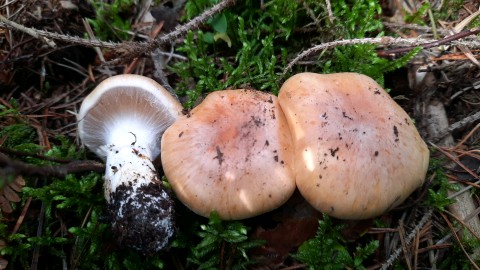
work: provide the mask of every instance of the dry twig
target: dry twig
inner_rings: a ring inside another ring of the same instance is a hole
[[[0,28],[9,28],[7,29],[26,32],[35,37],[38,38],[58,40],[73,44],[81,45],[89,47],[99,47],[103,48],[114,49],[120,56],[116,59],[106,64],[117,64],[121,62],[129,61],[146,53],[150,53],[155,49],[165,44],[174,42],[178,38],[184,35],[189,31],[197,28],[203,23],[216,14],[222,11],[226,8],[234,4],[235,0],[224,0],[204,12],[183,25],[178,26],[176,29],[149,42],[124,42],[120,43],[110,42],[105,42],[93,39],[86,39],[75,36],[64,35],[22,26],[11,22],[7,20],[0,20]]]
[[[328,12],[328,17],[330,22],[333,23],[334,19],[334,17],[331,6],[331,2],[329,0],[325,0],[326,4],[327,14]]]
[[[453,225],[445,215],[446,214],[444,214],[440,212],[440,214],[446,222],[448,225],[453,234],[455,239],[458,243],[464,253],[470,262],[471,264],[475,269],[480,270],[479,266],[478,266],[465,249],[460,237],[456,232],[456,231]]]
[[[429,140],[433,142],[437,142],[450,134],[454,131],[464,127],[479,120],[480,120],[480,112],[475,113],[475,114],[468,116],[461,120],[452,124],[446,129],[442,131],[437,135],[436,136],[429,139]]]
[[[430,219],[433,213],[433,209],[428,209],[422,218],[418,223],[410,232],[404,239],[404,243],[406,246],[410,245],[410,244],[416,235],[420,230]],[[385,270],[389,269],[398,258],[401,254],[403,250],[403,246],[395,250],[391,255],[384,263],[380,269]]]
[[[77,173],[81,172],[92,171],[102,173],[105,169],[105,165],[99,162],[87,160],[81,161],[73,161],[66,164],[55,165],[47,166],[38,166],[25,163],[17,160],[13,160],[4,154],[0,152],[0,165],[5,171],[14,175],[34,175],[56,177],[63,177],[68,174],[73,173]]]
[[[394,45],[399,46],[403,46],[407,45],[407,47],[402,48],[379,51],[377,55],[382,56],[389,57],[393,54],[406,53],[417,47],[421,47],[425,49],[447,44],[464,44],[468,45],[470,43],[460,42],[457,40],[480,32],[480,28],[475,28],[477,29],[462,31],[462,32],[448,37],[441,40],[434,40],[415,38],[396,38],[385,36],[386,37],[374,38],[349,39],[330,42],[317,45],[306,50],[297,55],[286,67],[280,77],[281,82],[288,71],[289,72],[295,64],[306,57],[321,51],[341,46],[351,45],[372,44],[377,44],[385,46],[390,46]]]
[[[51,40],[38,34],[35,30],[16,23],[12,21],[9,20],[0,14],[0,22],[1,22],[9,26],[13,29],[21,31],[26,33],[38,39],[41,39],[51,47],[56,49],[56,43]]]

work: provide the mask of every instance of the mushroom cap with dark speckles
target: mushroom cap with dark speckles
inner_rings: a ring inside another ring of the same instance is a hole
[[[251,90],[225,90],[210,93],[204,101],[187,115],[181,117],[165,131],[162,140],[162,163],[165,174],[178,198],[188,207],[199,215],[208,216],[212,211],[216,211],[222,219],[243,219],[270,211],[282,205],[292,194],[295,189],[295,180],[293,174],[293,149],[291,137],[285,117],[281,111],[276,97],[270,94]]]
[[[364,75],[353,73],[324,74],[302,73],[289,78],[283,85],[279,93],[279,103],[286,117],[294,141],[295,153],[295,172],[297,187],[308,202],[317,209],[337,218],[348,219],[364,219],[377,216],[402,203],[412,192],[423,184],[428,166],[429,151],[408,114],[372,79]]]

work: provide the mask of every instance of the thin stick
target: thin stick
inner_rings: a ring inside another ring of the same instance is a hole
[[[288,71],[290,71],[295,64],[304,58],[317,52],[341,46],[365,44],[380,44],[386,46],[404,44],[409,44],[410,46],[401,48],[379,51],[376,53],[382,57],[389,57],[396,54],[408,52],[415,48],[420,46],[424,49],[435,47],[441,45],[448,44],[461,38],[480,33],[480,28],[475,28],[477,29],[463,31],[457,34],[449,36],[441,40],[434,40],[436,41],[414,38],[409,39],[388,37],[374,38],[352,39],[340,40],[321,44],[310,48],[297,55],[287,66],[284,70],[280,78],[281,81]]]
[[[20,26],[31,33],[35,33],[34,37],[39,38],[47,38],[55,40],[58,40],[72,44],[80,45],[88,47],[97,47],[113,49],[119,48],[124,43],[106,42],[98,40],[94,40],[81,38],[77,36],[73,36],[60,34],[42,30]],[[0,24],[0,28],[6,28],[12,30],[21,30],[9,24],[4,22]]]
[[[154,46],[149,50],[152,50],[166,43],[170,43],[179,37],[187,33],[188,31],[199,27],[199,25],[205,22],[216,14],[222,11],[235,3],[235,0],[224,0],[217,4],[211,8],[205,11],[200,15],[194,18],[187,23],[183,25],[177,26],[174,31],[169,32],[169,33],[161,36],[153,42]]]
[[[77,173],[89,171],[99,172],[100,173],[105,170],[105,166],[101,163],[94,161],[87,160],[81,161],[73,161],[66,164],[47,166],[38,166],[29,164],[19,161],[10,159],[9,157],[2,153],[0,153],[0,166],[8,168],[12,170],[13,174],[26,175],[35,175],[57,177],[63,177],[68,174],[73,173]]]
[[[31,202],[32,201],[32,197],[28,197],[28,199],[27,199],[20,215],[13,229],[11,234],[13,235],[13,234],[17,233],[21,226],[28,210]]]
[[[440,40],[427,43],[420,45],[423,49],[426,49],[431,48],[450,43],[451,42],[471,35],[475,35],[479,33],[480,33],[480,28],[476,28],[471,30],[466,30],[456,34],[451,35]],[[399,54],[406,53],[410,51],[416,47],[417,46],[412,46],[408,47],[400,48],[379,51],[376,53],[381,57],[389,57],[393,55]]]
[[[128,42],[126,41],[121,43],[109,42],[105,42],[94,39],[86,39],[75,36],[64,35],[56,33],[26,27],[12,22],[3,17],[0,18],[0,28],[6,28],[25,32],[37,38],[41,38],[47,41],[51,39],[89,47],[96,47],[114,49],[120,54],[120,58],[113,61],[108,62],[108,64],[116,64],[122,61],[128,61],[145,53],[149,53],[164,44],[173,42],[178,38],[193,29],[198,28],[201,23],[203,23],[213,16],[222,11],[226,8],[234,4],[236,0],[224,0],[206,11],[200,15],[194,18],[184,25],[179,26],[173,31],[161,36],[157,39],[150,42]],[[49,45],[53,45],[51,42]]]
[[[404,225],[402,221],[400,219],[399,230],[400,240],[402,248],[404,253],[405,261],[407,265],[407,269],[410,270],[412,270],[411,261],[411,255],[407,246],[408,246],[405,242],[405,234]],[[418,231],[414,233],[418,235]]]
[[[301,60],[306,57],[321,51],[341,46],[351,45],[368,44],[381,44],[385,46],[396,44],[408,44],[417,46],[426,43],[430,40],[418,39],[409,39],[386,37],[382,37],[380,38],[369,38],[349,39],[341,40],[330,42],[324,43],[310,48],[302,52],[293,59],[287,66],[282,74],[281,79],[289,72],[294,65]]]
[[[444,219],[451,230],[453,235],[455,239],[458,243],[465,255],[474,267],[475,269],[480,270],[479,266],[473,260],[465,249],[458,234],[457,234],[455,229],[454,227],[447,217],[441,212],[438,213],[444,218]]]
[[[55,42],[52,41],[45,37],[42,37],[38,35],[38,33],[30,28],[21,25],[9,20],[0,14],[0,22],[2,22],[7,25],[8,25],[14,29],[24,32],[38,39],[41,39],[45,41],[50,47],[55,48],[56,48],[56,46]]]
[[[142,46],[137,46],[132,50],[127,51],[127,54],[124,53],[121,57],[107,63],[108,64],[116,64],[120,62],[125,60],[129,61],[145,53],[151,53],[151,52],[165,44],[174,42],[178,38],[186,34],[190,30],[198,28],[200,24],[206,22],[207,20],[231,5],[235,4],[235,0],[224,0],[217,4],[211,8],[205,11],[185,24],[178,26],[172,31],[148,43],[140,44]]]
[[[334,17],[331,6],[331,2],[329,0],[325,0],[326,4],[327,14],[328,12],[328,17],[330,22],[333,23],[335,17]]]
[[[405,245],[409,245],[413,239],[420,230],[428,221],[431,217],[433,213],[433,209],[428,209],[427,211],[420,221],[410,232],[405,239]],[[385,262],[380,269],[385,270],[389,269],[398,258],[404,249],[401,247],[397,248]]]

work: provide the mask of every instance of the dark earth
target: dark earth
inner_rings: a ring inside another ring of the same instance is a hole
[[[151,183],[135,189],[130,185],[121,184],[111,195],[111,200],[107,207],[107,211],[112,221],[112,226],[114,233],[118,235],[118,245],[131,247],[145,254],[152,254],[168,246],[176,229],[173,218],[174,216],[174,202],[170,198],[163,185],[159,183]]]

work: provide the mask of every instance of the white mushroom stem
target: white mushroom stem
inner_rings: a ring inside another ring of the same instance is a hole
[[[173,202],[159,179],[152,163],[160,154],[160,146],[162,134],[182,113],[182,106],[170,93],[152,79],[139,75],[125,74],[110,77],[101,82],[83,101],[77,116],[78,124],[78,133],[82,143],[106,162],[105,184],[104,189],[107,202],[107,211],[112,220],[113,230],[117,237],[120,246],[132,247],[144,253],[154,253],[168,246],[175,231]]]
[[[152,182],[159,182],[156,171],[151,160],[149,152],[147,149],[141,146],[117,146],[113,145],[108,147],[109,148],[107,156],[105,178],[104,189],[107,202],[111,201],[112,193],[116,191],[119,186],[123,185],[132,186],[134,190],[138,189],[141,185],[147,185]]]
[[[108,150],[106,163],[105,184],[104,189],[105,193],[105,197],[108,203],[108,210],[112,216],[112,222],[115,229],[120,231],[124,228],[129,228],[127,232],[122,232],[128,234],[134,234],[139,227],[145,233],[142,237],[136,236],[126,238],[132,240],[128,245],[150,253],[155,252],[168,247],[168,240],[173,236],[175,229],[172,200],[159,179],[156,171],[150,157],[150,152],[146,147],[136,145],[123,145],[119,146],[113,145],[108,146]]]

